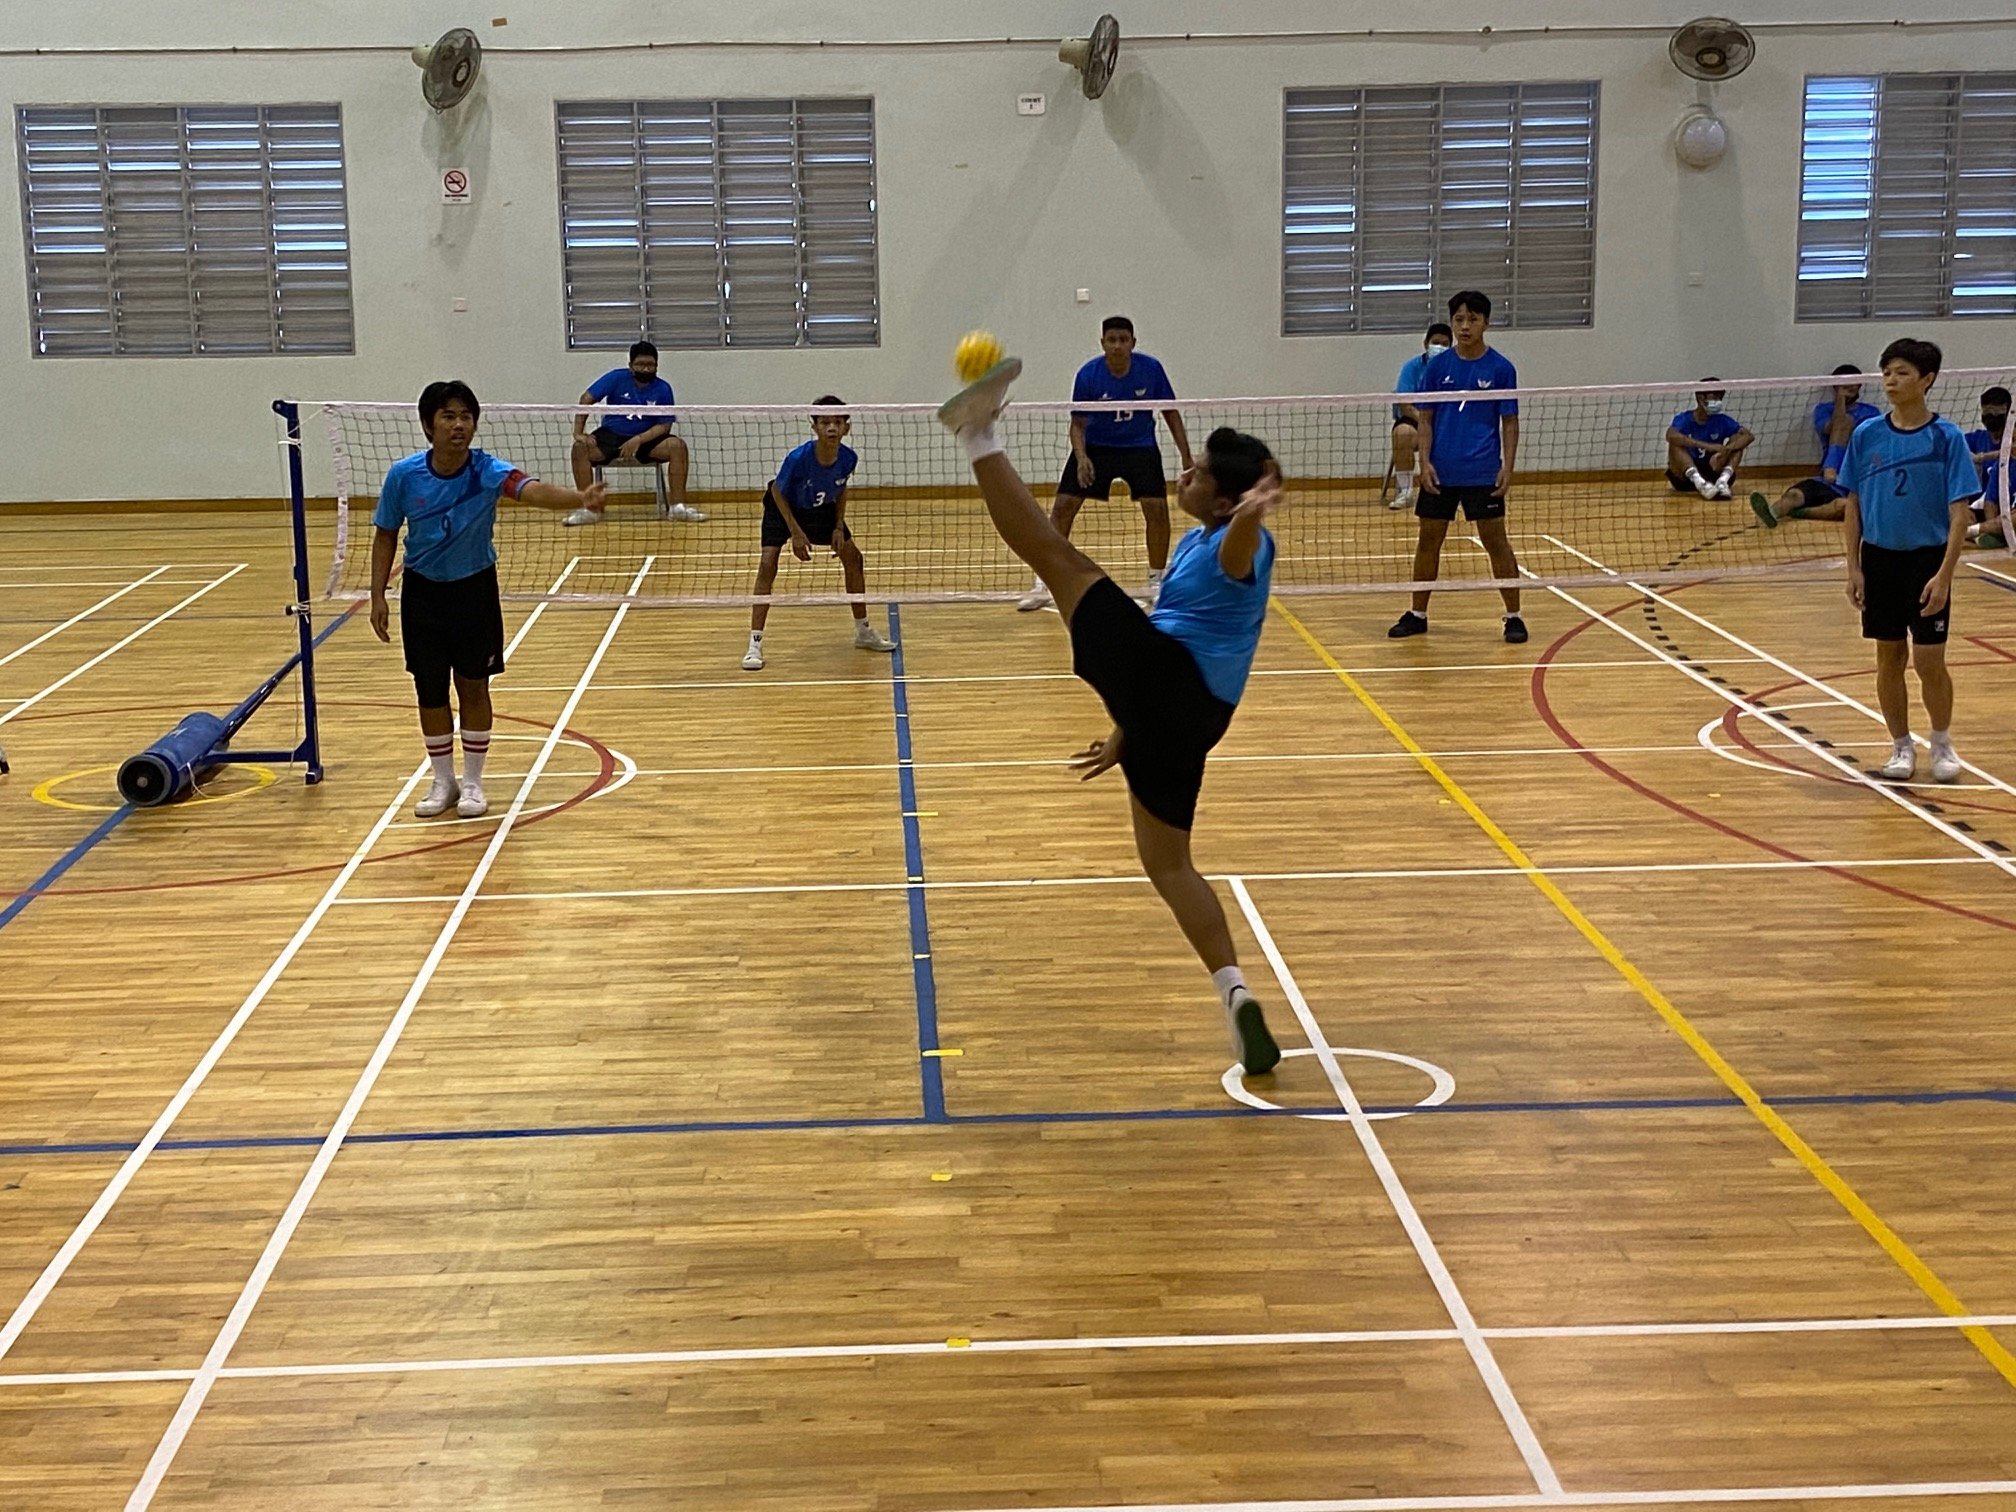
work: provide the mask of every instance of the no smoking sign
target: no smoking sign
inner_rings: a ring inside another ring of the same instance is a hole
[[[472,188],[470,174],[466,169],[452,168],[443,171],[441,178],[442,204],[467,204],[471,202]]]

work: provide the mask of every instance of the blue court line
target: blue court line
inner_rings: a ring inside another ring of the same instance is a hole
[[[126,804],[116,810],[73,846],[25,890],[18,894],[0,913],[0,929],[11,922],[136,811],[132,805]],[[316,636],[311,644],[317,648],[356,613],[357,606],[353,605]]]
[[[892,676],[900,799],[902,807],[910,944],[918,1025],[918,1046],[924,1117],[929,1122],[947,1121],[941,1058],[932,1053],[940,1049],[935,986],[920,829],[900,611],[893,602],[888,607],[890,637],[894,644]]]
[[[403,1131],[350,1135],[347,1144],[402,1144],[686,1134],[893,1129],[948,1125],[1059,1125],[1289,1117],[1320,1113],[1339,1118],[1335,1105],[1259,1109],[1230,1103],[1207,1108],[958,1114],[935,1119],[923,1115],[750,1120],[720,1120]],[[1435,1106],[1367,1105],[1367,1113],[1454,1116],[1735,1109],[1743,1105],[1731,1095],[1642,1099],[1514,1100],[1443,1104]],[[1975,1102],[2016,1106],[2016,1088],[1876,1093],[1808,1094],[1767,1099],[1775,1107],[1925,1106]],[[161,1141],[160,1152],[189,1152],[318,1147],[326,1136],[316,1135],[224,1137]],[[0,1157],[124,1154],[137,1147],[133,1140],[77,1143],[0,1145]]]

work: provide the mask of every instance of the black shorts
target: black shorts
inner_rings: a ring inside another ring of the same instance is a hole
[[[468,577],[444,582],[430,579],[408,570],[401,579],[401,633],[406,668],[413,678],[422,707],[446,706],[451,672],[471,681],[499,676],[505,669],[503,617],[495,565]]]
[[[815,546],[831,545],[837,517],[831,509],[801,511],[793,509],[793,514],[800,528]],[[774,502],[766,496],[761,527],[761,544],[765,549],[786,547],[791,538],[789,528]],[[851,531],[842,523],[839,527],[843,540],[852,540]]]
[[[1503,518],[1506,511],[1505,495],[1494,493],[1489,486],[1456,486],[1444,485],[1436,492],[1421,492],[1416,498],[1415,513],[1418,518],[1453,521],[1460,505],[1466,518],[1472,522]]]
[[[589,438],[592,449],[592,460],[595,465],[605,465],[638,433],[626,434],[619,433],[607,426],[601,426],[592,432]],[[652,442],[649,446],[640,449],[640,453],[648,453],[670,439],[669,435]]]
[[[1946,550],[1943,546],[1890,550],[1865,541],[1861,545],[1861,563],[1864,580],[1862,632],[1866,639],[1895,642],[1908,638],[1918,645],[1944,645],[1949,635],[1950,602],[1931,617],[1922,613],[1921,594],[1942,566]]]
[[[1080,484],[1075,454],[1067,456],[1057,487],[1057,494],[1108,501],[1114,481],[1124,481],[1134,499],[1167,499],[1167,487],[1160,447],[1120,447],[1088,445],[1087,450],[1096,471],[1091,485]]]
[[[1069,623],[1074,673],[1097,692],[1123,735],[1121,766],[1132,794],[1151,815],[1176,829],[1191,830],[1207,757],[1228,728],[1236,707],[1213,696],[1188,648],[1152,624],[1144,610],[1110,579],[1101,578],[1080,598]]]
[[[1795,508],[1814,509],[1836,502],[1845,496],[1845,491],[1836,485],[1818,477],[1810,477],[1799,481],[1792,485],[1801,495],[1801,503]]]

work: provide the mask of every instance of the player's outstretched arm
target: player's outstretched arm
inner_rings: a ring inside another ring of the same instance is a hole
[[[605,506],[607,490],[606,485],[599,481],[593,482],[583,489],[575,489],[552,484],[539,480],[528,480],[522,487],[517,497],[522,502],[544,509],[567,510],[582,507],[599,510]]]
[[[1218,559],[1221,570],[1236,581],[1244,581],[1251,576],[1261,542],[1265,517],[1280,499],[1283,484],[1278,469],[1271,468],[1241,499],[1232,513],[1218,550]]]

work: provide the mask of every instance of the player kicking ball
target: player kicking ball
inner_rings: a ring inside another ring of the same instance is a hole
[[[577,490],[540,482],[509,463],[472,447],[481,407],[467,383],[451,380],[429,383],[418,398],[419,418],[431,447],[397,461],[388,469],[374,516],[370,623],[380,642],[390,642],[387,592],[402,523],[406,534],[400,627],[406,665],[415,683],[421,728],[434,782],[414,810],[419,818],[434,818],[453,806],[462,818],[479,818],[489,809],[481,782],[494,722],[489,679],[505,671],[503,624],[492,531],[501,496],[547,509],[601,508],[607,491],[599,481]],[[451,675],[460,710],[464,768],[459,784],[453,766],[455,718],[450,706]]]
[[[845,491],[858,463],[858,455],[843,443],[852,426],[845,414],[825,413],[812,417],[814,437],[789,453],[765,491],[760,541],[761,554],[753,591],[760,601],[752,606],[750,640],[740,666],[745,670],[761,670],[765,664],[763,642],[773,588],[784,546],[788,544],[798,561],[810,562],[812,546],[828,546],[841,561],[847,593],[865,594],[865,562],[844,522]],[[865,602],[850,604],[855,624],[855,648],[890,653],[895,646],[869,624]],[[839,407],[844,401],[830,393],[815,401],[817,408]]]
[[[1275,543],[1262,522],[1281,492],[1280,470],[1263,442],[1227,427],[1212,432],[1201,457],[1178,478],[1177,503],[1198,524],[1175,546],[1154,611],[1148,613],[1057,529],[1005,456],[992,427],[1023,364],[1001,359],[940,408],[939,417],[964,445],[994,526],[1006,545],[1046,583],[1071,634],[1074,672],[1097,692],[1114,720],[1112,731],[1073,757],[1072,765],[1088,781],[1119,764],[1129,788],[1136,845],[1145,871],[1213,979],[1243,1072],[1252,1077],[1273,1071],[1281,1053],[1241,972],[1222,907],[1191,859],[1190,835],[1208,754],[1226,732],[1247,681],[1267,610]],[[976,351],[970,337],[959,352],[962,377],[1000,353],[990,338]]]

